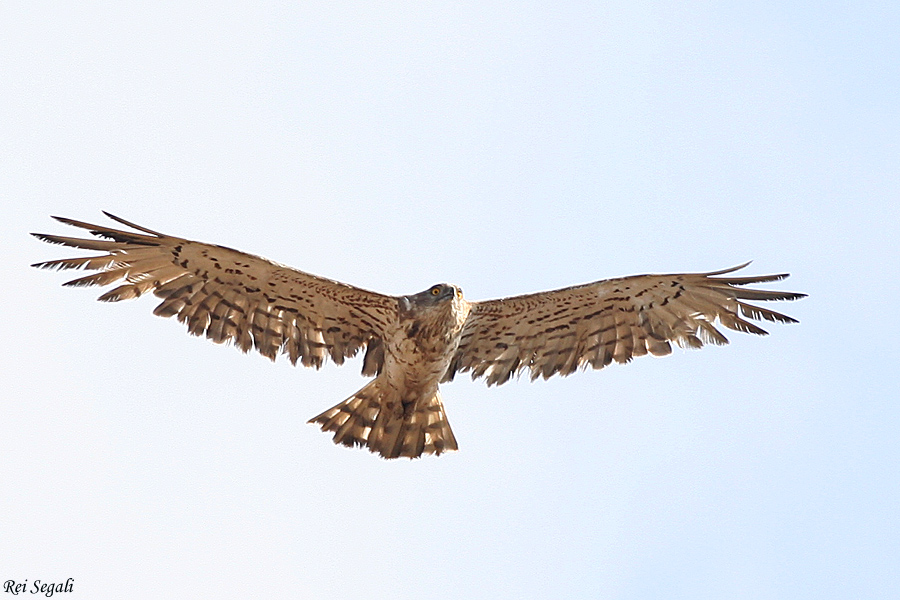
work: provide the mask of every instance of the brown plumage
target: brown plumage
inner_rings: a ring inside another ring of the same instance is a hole
[[[32,265],[43,268],[95,270],[99,272],[64,284],[74,286],[108,285],[124,279],[123,283],[99,297],[103,302],[130,299],[151,291],[162,300],[153,314],[178,317],[192,335],[205,335],[216,343],[230,342],[245,352],[253,348],[271,359],[285,353],[291,362],[319,368],[329,356],[337,365],[365,348],[362,373],[376,378],[345,401],[310,420],[334,434],[334,443],[364,446],[386,458],[413,457],[458,449],[445,415],[438,386],[469,370],[474,378],[484,377],[488,385],[501,384],[526,370],[532,378],[569,374],[580,368],[600,369],[613,362],[626,363],[636,356],[670,354],[672,342],[689,348],[728,343],[714,322],[729,329],[757,334],[767,333],[748,319],[795,323],[793,318],[744,301],[796,300],[805,294],[749,289],[744,285],[782,280],[787,274],[747,277],[726,276],[746,265],[708,273],[635,276],[606,280],[558,290],[489,301],[467,302],[458,287],[442,283],[418,294],[395,298],[309,274],[240,251],[161,234],[106,213],[110,218],[141,233],[130,232],[58,217],[53,218],[94,234],[102,240],[35,234],[42,241],[101,252],[99,256],[54,260]]]

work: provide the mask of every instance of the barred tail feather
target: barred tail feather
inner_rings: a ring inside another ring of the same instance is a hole
[[[324,432],[334,431],[334,442],[348,447],[363,446],[387,459],[401,457],[416,458],[426,453],[439,455],[444,452],[458,450],[457,443],[445,415],[439,390],[421,397],[413,404],[404,405],[393,389],[385,385],[382,377],[378,377],[351,397],[310,420],[309,424],[319,424]]]

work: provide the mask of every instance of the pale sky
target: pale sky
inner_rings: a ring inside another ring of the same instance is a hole
[[[0,581],[76,581],[70,598],[349,598],[855,599],[900,597],[900,394],[895,300],[900,292],[900,6],[896,3],[630,2],[615,3],[375,2],[1,2],[0,12],[0,182],[3,297],[6,309],[0,445]],[[753,260],[746,274],[792,273],[772,288],[809,293],[803,301],[768,305],[800,319],[800,325],[765,324],[768,338],[729,332],[730,344],[532,383],[526,378],[492,389],[462,376],[442,390],[459,453],[391,462],[340,446],[305,421],[364,386],[360,358],[316,372],[190,337],[178,322],[153,317],[154,298],[105,305],[94,301],[102,290],[61,288],[68,275],[28,268],[31,263],[79,253],[30,238],[29,231],[73,234],[50,214],[103,223],[102,209],[165,233],[222,244],[386,294],[415,293],[438,281],[456,283],[474,300],[543,290],[634,273],[714,270]]]

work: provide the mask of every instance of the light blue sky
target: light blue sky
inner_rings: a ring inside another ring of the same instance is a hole
[[[900,596],[900,395],[895,305],[900,287],[900,9],[896,3],[619,3],[247,2],[68,3],[7,1],[0,4],[0,188],[5,321],[0,452],[0,580],[75,580],[73,599],[189,597],[410,598],[887,598]],[[802,324],[770,325],[767,339],[731,333],[732,344],[541,382],[519,381],[491,389],[462,377],[444,388],[445,404],[462,451],[439,458],[386,462],[364,451],[339,448],[305,421],[363,386],[359,359],[315,372],[192,338],[176,322],[154,318],[151,298],[111,305],[93,302],[101,291],[60,288],[65,275],[29,269],[29,263],[75,254],[28,238],[28,231],[68,233],[50,214],[101,221],[101,208],[164,232],[235,247],[366,288],[400,295],[443,281],[457,283],[471,300],[511,295],[634,273],[718,269],[754,259],[750,273],[792,272],[777,288],[808,293],[804,301],[776,305]]]

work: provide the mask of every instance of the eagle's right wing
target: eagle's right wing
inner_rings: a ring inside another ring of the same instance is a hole
[[[383,332],[397,318],[398,298],[372,292],[296,270],[260,257],[223,247],[161,234],[106,213],[111,218],[142,233],[129,232],[58,217],[61,222],[87,230],[102,240],[75,238],[43,234],[32,234],[44,241],[87,250],[101,251],[101,255],[48,261],[32,265],[41,268],[96,270],[100,272],[65,283],[71,286],[106,285],[124,279],[124,283],[100,296],[100,301],[116,301],[138,297],[150,291],[163,300],[153,313],[160,316],[177,316],[192,335],[204,335],[218,343],[231,341],[244,352],[253,347],[272,360],[283,351],[292,361],[319,368],[329,355],[338,365],[364,347],[369,347],[363,367],[364,374],[373,375],[381,370]]]

